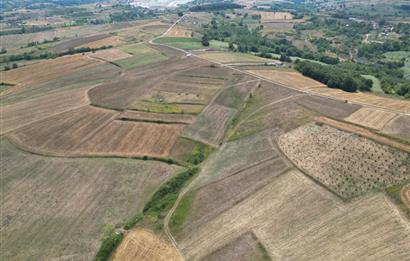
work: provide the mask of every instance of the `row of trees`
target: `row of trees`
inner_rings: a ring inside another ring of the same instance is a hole
[[[302,61],[298,60],[295,64],[295,68],[299,71],[304,75],[326,84],[328,87],[341,89],[348,92],[354,92],[358,90],[367,91],[371,89],[373,83],[371,80],[363,78],[360,74],[354,72],[343,68],[336,65],[331,66],[327,66],[307,61]]]

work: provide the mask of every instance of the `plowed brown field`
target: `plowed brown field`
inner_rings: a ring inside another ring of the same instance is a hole
[[[181,261],[183,260],[178,251],[170,244],[166,242],[153,233],[146,230],[138,229],[130,232],[126,235],[123,241],[118,248],[113,256],[112,260],[115,261]]]
[[[114,61],[129,58],[133,56],[129,54],[118,49],[112,48],[110,49],[109,49],[98,51],[95,53],[90,54],[91,57],[102,59],[108,61]]]
[[[174,114],[158,113],[154,113],[128,110],[124,112],[119,116],[119,119],[129,121],[135,121],[161,123],[187,124],[193,123],[195,119],[195,116],[191,115],[183,114]]]
[[[78,48],[84,47],[95,48],[100,48],[104,46],[117,46],[124,43],[119,36],[112,36],[110,37],[109,37],[95,41],[78,46]]]

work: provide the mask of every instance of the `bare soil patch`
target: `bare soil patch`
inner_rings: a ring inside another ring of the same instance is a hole
[[[53,51],[59,53],[69,50],[71,48],[76,48],[92,42],[112,37],[110,34],[99,34],[91,36],[74,38],[60,43],[53,47]]]
[[[380,130],[389,122],[395,117],[397,116],[397,114],[377,109],[369,108],[365,107],[357,111],[345,119],[347,121],[360,125],[370,128]]]
[[[183,259],[175,248],[170,244],[162,239],[158,236],[147,230],[137,229],[127,233],[123,241],[118,248],[112,258],[113,261],[131,261],[135,260],[144,261],[182,261]]]
[[[375,189],[382,189],[394,185],[401,184],[410,178],[408,174],[410,170],[410,154],[375,142],[358,135],[350,133],[325,125],[320,126],[314,123],[311,123],[298,128],[290,132],[280,136],[278,143],[282,150],[293,163],[324,185],[339,195],[344,198],[349,198],[354,197]]]
[[[182,37],[191,38],[192,31],[183,27],[179,26],[174,26],[171,30],[166,33],[165,36],[172,37]]]

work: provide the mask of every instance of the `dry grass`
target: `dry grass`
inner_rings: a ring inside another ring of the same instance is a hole
[[[321,83],[310,78],[306,77],[301,74],[297,72],[288,71],[280,70],[251,70],[247,71],[253,74],[267,79],[286,86],[297,89],[302,90],[306,90],[310,88],[325,86],[325,85]]]
[[[239,63],[262,63],[269,62],[272,60],[249,54],[230,52],[224,52],[211,51],[207,52],[199,53],[198,56],[212,61],[226,64]]]
[[[17,89],[27,87],[56,79],[80,70],[86,70],[94,66],[105,63],[96,59],[93,59],[85,55],[72,55],[45,61],[26,66],[12,70],[0,72],[2,81],[7,83],[16,84],[17,86],[8,89],[2,92],[1,96],[11,93]]]
[[[119,119],[124,120],[134,121],[149,122],[165,123],[186,124],[190,124],[194,122],[195,118],[196,117],[192,115],[180,114],[173,114],[157,113],[153,113],[128,110],[120,114]]]
[[[389,110],[393,110],[404,113],[410,113],[410,102],[405,100],[391,99],[392,98],[378,96],[366,93],[353,93],[345,92],[341,90],[324,87],[325,88],[314,88],[310,90],[312,93],[316,93],[322,95],[327,96],[341,100],[345,100],[357,103],[373,106],[379,107],[383,109]]]
[[[111,36],[109,37],[95,41],[94,41],[80,45],[78,48],[84,47],[95,48],[99,48],[105,46],[116,46],[120,45],[124,43],[119,36]]]
[[[44,157],[22,152],[3,139],[1,143],[0,152],[2,159],[2,169],[0,193],[0,201],[2,212],[0,246],[1,257],[5,260],[93,260],[105,233],[119,225],[133,215],[141,210],[150,197],[162,183],[181,168],[158,162],[123,159],[72,159]]]
[[[84,107],[79,109],[48,118],[30,125],[10,135],[11,139],[18,145],[31,151],[62,156],[116,156],[135,157],[140,156],[167,157],[171,149],[184,125],[178,124],[161,124],[141,122],[122,121],[114,120],[118,116],[118,112],[88,107]]]
[[[79,154],[101,155],[141,156],[162,157],[168,157],[169,154],[184,125],[178,124],[160,124],[140,122],[135,122],[113,121],[98,132],[91,138],[83,144],[79,150]]]
[[[212,104],[205,109],[197,118],[195,122],[191,125],[186,127],[183,132],[183,136],[209,144],[214,146],[218,146],[218,144],[223,138],[226,130],[230,122],[234,116],[237,111],[234,109],[223,106],[216,104]],[[210,127],[209,123],[212,123],[212,127]]]
[[[325,125],[322,126],[312,123],[307,125],[303,126],[281,136],[278,141],[279,145],[288,158],[314,178],[342,197],[349,198],[360,195],[371,190],[378,189],[400,184],[409,179],[408,174],[410,170],[410,156],[409,154],[372,141],[357,135],[342,131]]]
[[[408,184],[402,188],[401,192],[401,196],[402,200],[406,206],[410,209],[410,183]]]
[[[169,31],[165,35],[165,36],[172,37],[184,37],[191,38],[192,31],[180,26],[175,26]]]
[[[88,88],[83,88],[46,95],[38,98],[32,99],[6,106],[0,107],[0,127],[1,125],[0,134],[2,134],[14,130],[29,124],[49,117],[58,114],[84,106],[90,103],[89,102],[87,94]]]
[[[293,15],[291,13],[285,12],[265,12],[261,11],[263,12],[254,12],[253,14],[261,15],[261,22],[264,23],[281,20],[291,20],[293,19]]]
[[[188,260],[197,260],[207,256],[251,230],[265,247],[271,257],[275,260],[318,260],[327,259],[350,260],[355,259],[368,260],[381,259],[395,260],[406,259],[410,254],[408,246],[408,239],[410,235],[408,225],[390,206],[383,195],[377,194],[349,204],[343,204],[334,196],[296,171],[292,171],[277,177],[270,183],[249,197],[205,224],[197,227],[195,231],[179,241],[179,245]]]
[[[383,132],[399,136],[400,137],[406,139],[410,141],[410,116],[408,116],[402,115],[404,116],[400,116],[386,124],[387,125],[383,128]]]
[[[118,49],[112,48],[110,49],[102,50],[95,52],[97,53],[90,54],[91,57],[96,58],[102,59],[108,61],[114,61],[129,58],[133,56],[129,54]]]
[[[112,258],[113,261],[131,261],[135,260],[142,261],[181,261],[183,260],[179,253],[173,246],[162,239],[153,233],[147,230],[137,229],[136,230],[130,231],[125,237],[123,241],[116,251]]]
[[[367,127],[375,129],[380,130],[389,122],[395,117],[398,116],[394,113],[380,110],[377,109],[369,108],[364,108],[360,109],[345,119],[347,121]]]

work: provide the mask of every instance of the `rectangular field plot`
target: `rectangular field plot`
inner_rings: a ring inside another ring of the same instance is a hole
[[[264,245],[269,255],[277,260],[316,260],[324,258],[328,260],[340,259],[344,260],[365,259],[371,254],[371,259],[381,259],[401,260],[410,255],[410,249],[408,243],[410,232],[408,227],[382,194],[376,194],[348,204],[344,204],[333,195],[307,178],[297,171],[291,171],[276,177],[270,183],[240,202],[203,225],[198,226],[189,235],[179,240],[178,244],[187,259],[200,260],[235,240],[248,231],[252,231],[260,242]]]
[[[122,227],[125,220],[139,212],[159,186],[181,168],[158,162],[123,159],[73,159],[45,157],[23,152],[15,148],[6,140],[2,138],[0,150],[2,157],[2,169],[0,193],[1,217],[1,228],[0,247],[1,255],[4,260],[59,260],[69,257],[73,260],[93,260],[97,252],[105,233],[118,226]]]
[[[233,118],[237,111],[237,110],[216,104],[212,104],[205,109],[197,118],[193,124],[186,127],[183,132],[183,136],[187,137],[215,146],[222,140],[226,130],[229,124]]]
[[[119,116],[119,120],[130,121],[153,122],[153,123],[186,124],[190,124],[194,122],[195,118],[195,116],[183,114],[175,114],[155,113],[151,113],[139,111],[135,111],[127,110]]]
[[[77,47],[85,45],[89,43],[109,38],[112,36],[110,34],[97,34],[97,35],[85,37],[81,37],[68,40],[60,43],[56,45],[53,49],[54,52],[59,53],[69,50],[71,48],[77,48]]]
[[[209,51],[211,52],[198,53],[198,56],[218,63],[228,64],[239,63],[258,63],[271,62],[271,60],[253,55],[249,54],[240,53],[232,52],[225,52]]]
[[[91,57],[102,59],[108,61],[114,61],[128,58],[132,57],[132,55],[115,48],[111,48],[111,49],[102,50],[95,52],[97,53],[90,54]]]
[[[410,154],[385,145],[382,145],[366,138],[325,125],[320,126],[314,123],[310,123],[285,134],[279,137],[279,145],[288,158],[294,162],[297,166],[304,170],[311,176],[339,195],[344,198],[351,198],[365,193],[370,190],[381,189],[394,185],[401,184],[410,178],[408,174],[410,170]]]
[[[297,72],[286,71],[282,70],[249,70],[248,72],[261,77],[275,82],[286,86],[292,88],[303,90],[308,90],[306,89],[317,87],[321,87],[326,86],[321,83],[310,78],[306,77],[301,74]]]
[[[390,112],[388,112],[381,110],[369,108],[362,108],[351,115],[344,120],[360,125],[371,128],[380,130],[389,122],[395,117],[397,116],[397,114]]]
[[[80,154],[101,155],[141,156],[165,157],[169,156],[170,151],[184,126],[180,124],[161,124],[138,122],[113,121],[98,132],[81,146],[79,150]]]
[[[410,141],[410,116],[404,115],[398,117],[386,124],[382,131],[386,133],[392,134],[397,136],[401,138],[408,139],[406,140]]]

